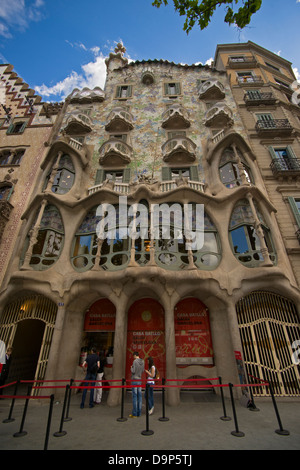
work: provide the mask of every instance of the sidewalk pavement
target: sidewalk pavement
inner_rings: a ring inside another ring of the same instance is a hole
[[[241,405],[239,401],[235,401],[236,419],[234,417],[230,399],[225,398],[226,416],[232,420],[222,420],[224,412],[220,396],[211,392],[193,391],[181,391],[181,404],[175,407],[165,406],[165,421],[159,420],[163,415],[161,390],[154,392],[155,409],[152,415],[146,418],[144,398],[142,416],[138,418],[128,418],[131,411],[131,394],[128,390],[125,395],[123,416],[128,419],[121,421],[117,419],[121,417],[121,406],[109,407],[106,403],[107,392],[104,390],[102,404],[88,408],[89,392],[87,394],[85,408],[80,410],[81,393],[72,394],[68,415],[69,421],[62,420],[63,402],[54,402],[49,435],[46,450],[99,450],[108,463],[121,464],[126,462],[120,460],[125,455],[135,457],[140,450],[146,464],[184,464],[188,467],[188,456],[192,455],[195,463],[197,451],[230,450],[300,450],[300,400],[296,398],[275,398],[279,415],[279,421],[271,398],[255,398],[255,404],[259,411],[251,411]],[[29,400],[25,421],[22,426],[25,406],[25,399],[16,400],[12,414],[13,422],[2,423],[8,417],[12,399],[0,399],[0,450],[14,451],[19,450],[43,451],[45,447],[47,423],[49,414],[49,399]],[[289,435],[282,435],[274,432],[280,428],[289,431]],[[142,462],[131,460],[130,464],[141,466]],[[16,437],[20,430],[27,431],[26,435]],[[168,455],[177,455],[178,459],[170,461]],[[237,430],[244,434],[241,436],[232,435]],[[165,461],[159,460],[165,455]]]

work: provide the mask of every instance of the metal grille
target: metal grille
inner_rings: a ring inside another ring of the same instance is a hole
[[[253,376],[267,381],[272,384],[276,396],[300,396],[300,367],[292,363],[292,346],[293,342],[300,339],[300,332],[299,317],[295,306],[293,302],[274,293],[260,291],[256,291],[238,301],[236,308],[243,351],[246,371],[249,379]],[[253,394],[257,396],[264,396],[269,395],[268,387],[253,387]]]
[[[52,301],[42,296],[36,295],[21,298],[14,302],[7,305],[4,310],[0,322],[0,338],[6,345],[6,347],[12,346],[17,328],[19,322],[28,320],[29,319],[42,320],[45,324],[45,328],[39,355],[37,367],[35,373],[34,380],[42,380],[45,376],[54,328],[56,319],[57,307]]]

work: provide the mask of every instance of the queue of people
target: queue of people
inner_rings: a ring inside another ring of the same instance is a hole
[[[133,354],[133,362],[131,366],[132,401],[132,413],[128,416],[131,418],[135,418],[141,416],[142,408],[142,374],[146,374],[148,389],[148,412],[151,416],[154,410],[154,404],[153,387],[157,374],[157,370],[152,357],[148,356],[148,368],[145,368],[145,361],[139,357],[139,354],[136,350]],[[87,381],[86,385],[91,387],[90,390],[89,407],[93,408],[95,404],[100,404],[102,399],[102,388],[104,372],[104,368],[106,363],[106,359],[104,355],[99,356],[94,346],[82,364],[82,368],[86,368],[86,375],[84,380]],[[83,390],[80,408],[84,408],[88,388],[84,388]],[[145,390],[145,399],[147,398],[147,394]],[[96,386],[100,388],[93,388]]]

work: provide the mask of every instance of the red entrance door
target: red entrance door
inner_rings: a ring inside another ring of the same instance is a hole
[[[138,351],[141,358],[145,360],[145,368],[148,368],[148,357],[151,356],[160,373],[160,377],[165,377],[165,346],[164,323],[164,311],[161,305],[156,300],[149,298],[144,298],[134,303],[130,308],[128,314],[127,348],[126,367],[126,379],[130,381],[131,377],[130,367],[133,361],[133,352]],[[145,379],[145,374],[143,378]]]

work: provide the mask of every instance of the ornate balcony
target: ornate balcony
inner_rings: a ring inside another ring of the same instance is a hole
[[[299,176],[300,174],[300,161],[296,158],[285,158],[281,157],[283,158],[278,158],[274,159],[270,165],[272,172],[275,177],[282,177]]]
[[[206,127],[214,126],[224,128],[233,126],[233,117],[232,119],[233,114],[229,107],[223,103],[216,103],[209,109],[207,111],[204,118]]]
[[[179,184],[178,181],[174,180],[162,181],[160,184],[160,191],[162,192],[166,192],[171,191],[180,187],[185,186],[192,189],[202,192],[204,192],[204,183],[197,181],[193,181],[188,179],[188,180],[184,182]]]
[[[268,120],[257,120],[255,128],[259,135],[270,135],[275,134],[279,136],[282,135],[289,135],[293,132],[293,128],[290,123],[288,119],[272,119]]]
[[[64,128],[64,132],[70,135],[79,134],[84,134],[88,133],[92,131],[92,122],[90,118],[86,114],[80,113],[72,113],[67,119],[66,124]]]
[[[273,105],[276,103],[276,99],[272,92],[266,92],[254,91],[250,92],[248,91],[244,96],[244,100],[247,105],[254,105],[252,106],[263,104]]]
[[[223,99],[225,96],[225,91],[224,87],[221,82],[216,79],[212,79],[204,82],[199,86],[198,90],[199,98],[202,99]]]
[[[180,163],[186,162],[184,163],[194,162],[196,157],[195,155],[196,149],[196,144],[189,139],[185,136],[178,135],[171,138],[163,144],[162,149],[163,159],[165,162]]]
[[[107,180],[102,183],[94,186],[88,189],[88,194],[90,195],[95,193],[102,189],[109,189],[118,193],[123,194],[128,194],[129,192],[129,184],[127,183],[123,183],[111,181],[109,183]]]
[[[190,122],[188,113],[186,109],[182,106],[178,104],[174,103],[163,113],[162,118],[163,121],[162,126],[163,128],[174,129],[179,129],[186,128],[190,127]]]
[[[119,106],[114,108],[109,115],[105,129],[110,132],[126,132],[133,129],[133,118],[130,112],[129,112],[123,107]]]
[[[99,163],[102,165],[108,164],[113,166],[123,164],[127,164],[131,162],[131,158],[132,150],[131,146],[119,139],[115,138],[110,138],[109,140],[103,143],[99,150],[100,158]]]

